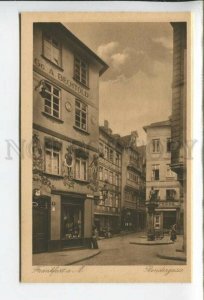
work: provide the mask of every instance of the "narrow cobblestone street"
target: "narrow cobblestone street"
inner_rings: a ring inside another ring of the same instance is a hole
[[[169,251],[170,249],[173,253],[177,248],[181,248],[182,242],[182,236],[178,236],[178,238],[175,244],[169,245],[158,245],[154,246],[142,245],[136,245],[129,243],[143,234],[140,233],[133,233],[125,236],[115,237],[108,239],[99,240],[98,242],[101,253],[93,258],[77,263],[77,265],[182,265],[186,262],[166,259],[162,259],[156,256],[159,253],[160,249],[164,250],[165,248]]]

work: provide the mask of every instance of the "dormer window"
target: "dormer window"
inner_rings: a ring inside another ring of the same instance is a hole
[[[79,82],[88,87],[88,64],[84,61],[81,59],[77,57],[75,57],[74,60],[74,79]]]
[[[44,57],[50,60],[51,62],[60,67],[62,66],[62,60],[61,49],[61,45],[59,41],[54,37],[47,33],[43,35],[43,53]]]

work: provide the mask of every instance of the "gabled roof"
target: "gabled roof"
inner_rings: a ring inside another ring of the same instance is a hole
[[[38,25],[49,28],[49,27],[54,29],[53,30],[57,28],[60,32],[64,34],[64,36],[80,46],[80,48],[87,52],[91,57],[101,65],[101,68],[99,72],[100,77],[109,67],[98,55],[89,48],[79,39],[66,27],[61,23],[59,22],[51,22],[47,23],[43,22],[44,23],[39,22]]]
[[[145,131],[149,128],[159,127],[170,126],[171,126],[171,121],[169,120],[165,120],[167,121],[163,121],[152,123],[149,125],[143,127],[143,128]]]

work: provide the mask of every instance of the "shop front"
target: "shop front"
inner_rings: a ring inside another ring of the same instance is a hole
[[[67,196],[65,197],[63,196],[61,200],[61,244],[63,248],[67,247],[76,246],[83,246],[84,230],[84,200],[86,200],[82,198],[80,199],[76,199],[72,197]]]
[[[112,215],[96,214],[94,216],[94,224],[96,227],[100,236],[105,237],[109,235],[107,234],[115,234],[120,232],[120,220],[119,216]]]

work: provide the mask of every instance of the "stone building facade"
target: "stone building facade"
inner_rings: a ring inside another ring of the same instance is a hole
[[[121,210],[121,227],[123,230],[138,231],[145,229],[146,225],[145,202],[145,178],[144,174],[145,170],[145,154],[142,148],[137,148],[137,141],[138,135],[136,131],[133,131],[130,135],[124,136],[120,138],[120,142],[123,146],[122,159],[122,187]]]
[[[183,247],[186,251],[186,205],[187,183],[186,174],[187,174],[186,167],[186,159],[187,155],[186,151],[187,139],[187,119],[186,115],[187,105],[187,23],[183,22],[177,22],[171,23],[173,30],[173,67],[172,90],[172,120],[171,124],[172,134],[171,164],[172,170],[177,173],[179,181],[181,185],[181,196],[183,200],[184,209],[184,240]]]
[[[94,210],[94,222],[101,236],[105,236],[109,233],[113,234],[120,232],[120,223],[121,201],[121,175],[122,165],[121,161],[122,155],[122,147],[120,143],[112,133],[112,131],[109,127],[108,121],[104,121],[104,126],[99,126],[99,198],[96,202]]]
[[[99,107],[99,78],[108,67],[101,59],[60,23],[35,23],[33,30],[33,149],[33,252],[38,252],[61,249],[73,246],[88,245],[91,237],[94,214],[94,200],[97,196],[98,188],[98,151],[99,129],[98,125]]]
[[[144,127],[147,135],[146,160],[146,192],[147,202],[150,198],[150,194],[154,191],[155,198],[159,205],[155,212],[154,221],[154,228],[168,233],[173,224],[177,224],[177,229],[182,230],[183,226],[183,219],[182,198],[180,192],[180,184],[177,178],[177,174],[171,170],[171,120],[154,123]]]

